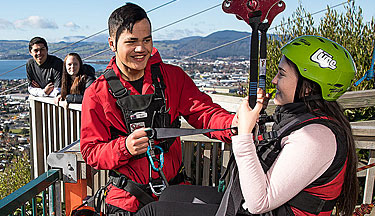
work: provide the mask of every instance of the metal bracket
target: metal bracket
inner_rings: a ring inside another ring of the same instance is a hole
[[[75,154],[71,153],[65,153],[53,152],[48,155],[47,160],[47,164],[53,168],[58,168],[62,169],[63,177],[63,182],[70,183],[77,183],[78,170],[77,167],[77,157]]]
[[[223,11],[227,13],[231,13],[236,15],[238,19],[242,19],[250,25],[250,18],[258,16],[262,16],[260,22],[265,23],[271,24],[275,16],[285,10],[286,4],[281,0],[224,0],[222,7]]]

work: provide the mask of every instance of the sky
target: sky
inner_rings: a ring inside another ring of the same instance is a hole
[[[88,36],[103,30],[107,29],[107,21],[112,11],[124,4],[128,1],[112,0],[31,0],[7,0],[1,2],[0,13],[0,40],[29,40],[35,36],[42,36],[49,42],[59,42],[65,37],[70,37],[81,36]],[[153,40],[173,40],[191,36],[206,36],[214,32],[222,30],[251,31],[251,27],[243,21],[238,20],[233,14],[227,14],[223,12],[220,5],[208,11],[174,25],[153,32]],[[151,20],[153,29],[157,29],[178,20],[214,6],[221,4],[222,0],[178,0],[168,5],[153,11],[148,14]],[[300,2],[307,11],[312,13],[326,8],[327,4],[331,6],[347,1],[345,0],[284,0],[286,7],[285,11],[278,15],[273,22],[271,27],[276,26],[284,18],[290,17],[297,7]],[[375,0],[356,0],[356,5],[360,6],[363,10],[364,21],[370,21],[375,15]],[[139,5],[148,11],[170,1],[171,0],[133,0],[132,2]],[[317,22],[324,13],[319,14],[313,18]],[[343,11],[345,7],[341,6],[336,10]],[[105,37],[107,36],[107,31],[104,31]]]

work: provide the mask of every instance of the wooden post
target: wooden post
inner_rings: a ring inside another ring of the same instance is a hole
[[[202,143],[198,142],[196,148],[196,185],[201,185],[201,170],[200,166],[202,158],[201,157],[201,152],[202,152],[201,148],[201,144]]]
[[[210,180],[210,176],[211,158],[211,152],[212,144],[210,143],[205,143],[204,146],[203,161],[203,173],[202,186],[209,186]]]
[[[218,146],[221,144],[219,143],[216,142],[212,143],[213,148],[212,149],[212,158],[211,156],[212,162],[212,186],[217,186],[218,184],[218,162],[217,164],[218,158]]]
[[[44,150],[43,141],[43,128],[42,107],[42,103],[34,100],[30,100],[30,110],[31,114],[30,116],[32,120],[30,125],[31,131],[31,150],[32,160],[33,164],[32,165],[33,169],[32,178],[35,178],[44,173],[44,163],[43,158],[44,158],[43,154]]]

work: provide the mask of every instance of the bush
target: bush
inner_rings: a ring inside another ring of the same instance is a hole
[[[5,169],[3,173],[0,173],[0,199],[2,199],[8,195],[12,193],[26,184],[31,181],[31,168],[29,160],[27,155],[23,154],[22,156],[14,157],[14,158]]]

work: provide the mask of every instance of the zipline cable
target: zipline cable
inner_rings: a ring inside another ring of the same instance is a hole
[[[152,31],[153,32],[155,32],[161,30],[170,26],[176,24],[185,20],[203,13],[217,7],[221,5],[222,4],[218,4],[203,10],[196,13],[183,18],[179,20],[173,22],[164,26],[158,28]],[[110,48],[103,50],[93,54],[93,55],[84,58],[81,60],[85,60],[103,53],[111,50],[110,49]],[[13,70],[4,73],[0,75],[1,76],[14,70],[16,69],[11,69]],[[18,67],[19,68],[26,65],[27,64],[24,64]],[[60,50],[58,50],[53,52],[52,53],[52,54],[58,51]],[[0,92],[0,95],[4,93],[2,92]],[[166,5],[165,3],[163,6]],[[90,37],[94,35],[89,36]],[[177,0],[172,0],[175,1]],[[104,31],[106,30],[101,30]],[[98,33],[94,34],[95,35]],[[152,10],[154,10],[153,8]],[[76,43],[78,43],[77,41]],[[24,84],[26,84],[25,82]],[[160,6],[159,7],[160,9]]]
[[[191,15],[185,17],[173,22],[158,28],[152,31],[153,33],[157,31],[161,30],[170,26],[178,23],[193,17],[208,11],[215,8],[219,6],[221,6],[221,4],[217,4],[201,11],[195,13]],[[96,56],[100,54],[110,50],[110,48],[105,49],[97,53],[92,54],[94,55],[89,56],[90,58],[94,56]],[[86,58],[82,60],[85,60],[89,58],[87,56]]]
[[[22,83],[18,85],[4,91],[0,93],[0,95],[1,95],[14,89],[18,89],[17,88],[26,84],[28,83],[26,82],[24,83]]]
[[[90,38],[102,33],[108,30],[108,28],[105,29],[98,32],[88,36],[73,43],[67,45],[63,47],[52,52],[50,53],[52,54],[56,53],[62,50],[72,46]],[[178,0],[172,0],[168,2],[151,9],[146,12],[149,13],[153,11],[163,7],[177,1]],[[2,76],[17,69],[22,67],[26,65],[26,63],[22,65],[21,65],[6,72],[0,74],[0,76]],[[94,56],[96,55],[91,55]]]
[[[184,58],[181,60],[184,60],[192,58],[203,54],[212,51],[232,44],[250,37],[252,35],[248,35],[248,36],[243,37],[212,48]],[[166,25],[156,29],[151,32],[155,32],[168,27],[200,14],[210,10],[217,7],[221,5],[222,4],[218,4],[211,7],[198,12]],[[86,57],[81,60],[85,60],[103,53],[109,51],[110,51],[109,47],[108,49],[103,50],[93,54],[93,55]],[[350,3],[353,0],[348,0],[330,7],[332,9],[333,9],[342,5]],[[327,11],[328,10],[327,8],[315,12],[311,14],[310,15],[313,16],[320,13]],[[21,67],[27,65],[25,64],[16,68],[4,73],[0,74],[0,76],[15,70]],[[283,26],[283,24],[280,24],[276,26],[269,29],[275,29],[275,28]],[[168,2],[168,4],[172,2],[177,1],[175,0]],[[303,19],[307,18],[309,15],[306,15]],[[0,95],[4,93],[5,92],[0,92]],[[297,18],[293,20],[291,21],[296,21],[297,19]],[[160,6],[165,6],[167,3],[163,5]],[[108,30],[106,29],[107,30],[102,30],[101,32]],[[25,84],[27,83],[23,83],[21,86]],[[150,11],[151,11],[155,9],[151,9]]]
[[[221,5],[222,4],[218,4],[216,5],[215,5],[209,8],[203,10],[196,13],[180,19],[178,20],[163,26],[156,29],[151,32],[155,32],[161,30],[170,26],[176,24],[185,20],[193,17],[208,11],[217,7]],[[91,56],[90,57],[98,55],[106,51],[110,50],[110,48],[108,48],[108,49],[100,51],[101,52],[96,53]],[[88,59],[88,57],[84,58],[87,59]]]
[[[206,53],[223,47],[233,44],[240,41],[251,37],[251,35],[249,35],[235,40],[233,41],[228,42],[224,44],[219,45],[215,47],[203,51],[190,56],[188,56],[182,59],[183,60],[189,59]],[[348,0],[330,7],[330,9],[333,9],[340,6],[345,4],[349,4],[352,0]],[[328,10],[327,8],[315,12],[311,14],[310,15],[313,16],[320,13],[327,11]],[[280,24],[276,26],[269,29],[270,30],[283,26],[283,24]],[[304,19],[308,17],[309,15],[307,15],[302,18],[303,19]],[[292,22],[297,20],[299,18],[295,18],[297,19],[292,20]]]

